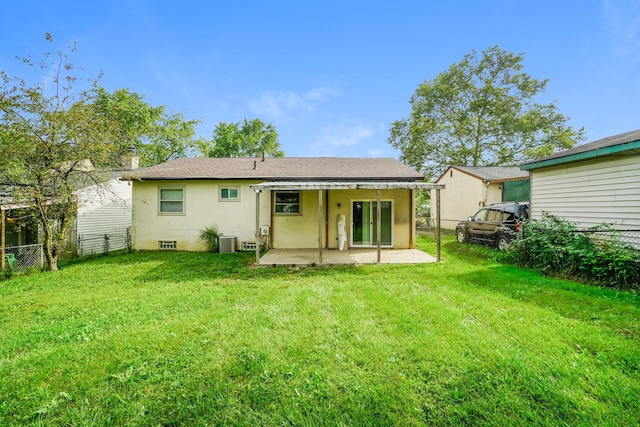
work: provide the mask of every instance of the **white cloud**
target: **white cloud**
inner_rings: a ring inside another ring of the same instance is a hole
[[[322,129],[321,133],[316,137],[314,142],[310,147],[311,154],[318,156],[336,156],[336,153],[342,153],[339,155],[344,155],[345,151],[350,149],[359,152],[365,152],[356,146],[375,135],[376,131],[375,127],[362,123],[356,123],[354,124],[344,124],[333,126],[328,126]]]
[[[356,124],[354,125],[345,125],[325,127],[318,139],[318,143],[325,144],[334,147],[338,147],[353,146],[358,144],[362,141],[374,135],[375,131],[371,126],[360,124]]]
[[[303,109],[308,111],[312,108],[311,104],[305,101],[301,95],[291,92],[269,92],[261,95],[259,98],[249,101],[249,109],[256,115],[270,119],[277,119],[282,118],[292,111]]]
[[[287,118],[289,115],[299,111],[313,111],[318,103],[327,101],[342,94],[340,90],[329,86],[322,86],[324,87],[314,88],[302,93],[290,92],[276,92],[272,91],[263,93],[257,99],[253,99],[248,102],[251,112],[268,120],[280,119]]]
[[[329,86],[324,86],[318,88],[312,89],[306,92],[304,97],[310,101],[324,101],[329,99],[333,97],[338,97],[342,95],[342,91],[336,88]]]

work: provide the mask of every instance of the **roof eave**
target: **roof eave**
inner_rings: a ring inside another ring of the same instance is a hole
[[[278,181],[266,182],[249,186],[255,191],[270,190],[348,190],[367,189],[371,190],[396,189],[419,189],[424,190],[441,189],[445,189],[445,185],[414,181],[362,181],[364,180],[351,181],[347,180],[343,181]]]
[[[622,144],[599,148],[580,153],[555,158],[546,160],[535,161],[521,165],[520,170],[530,170],[554,166],[567,163],[584,160],[588,160],[593,158],[607,156],[634,149],[640,149],[640,139]]]
[[[135,181],[175,180],[268,180],[278,180],[297,181],[301,182],[308,181],[394,181],[412,182],[425,180],[423,176],[407,177],[357,177],[353,178],[347,177],[291,177],[273,176],[269,177],[259,176],[226,176],[222,177],[210,176],[147,176],[143,177],[137,176],[124,176],[120,180]]]
[[[493,183],[499,183],[507,181],[524,180],[528,179],[528,176],[519,177],[499,178],[489,178],[485,176],[482,176],[472,172],[465,170],[458,166],[449,166],[445,171],[435,182],[439,182],[447,173],[449,170],[454,169],[457,171],[484,182]],[[502,168],[508,166],[496,166]]]

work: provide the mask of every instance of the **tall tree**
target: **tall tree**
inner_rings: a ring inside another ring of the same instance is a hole
[[[568,148],[585,139],[584,128],[576,130],[567,124],[568,117],[560,113],[555,103],[542,104],[536,101],[536,97],[545,91],[548,81],[533,78],[523,71],[523,54],[514,54],[495,46],[484,51],[479,56],[475,50],[431,80],[420,84],[410,100],[412,111],[410,117],[393,122],[388,142],[401,151],[401,161],[421,171],[430,179],[438,176],[448,165],[487,166],[516,165],[522,162]]]
[[[206,157],[255,157],[264,155],[272,157],[283,157],[284,153],[281,148],[278,138],[277,130],[270,124],[266,124],[258,119],[249,120],[245,119],[242,123],[228,123],[222,122],[217,125],[214,131],[212,141],[200,141],[200,151]]]
[[[182,114],[171,114],[166,111],[166,107],[162,106],[154,107],[145,102],[143,96],[125,89],[120,89],[110,93],[100,87],[97,91],[94,103],[102,119],[113,123],[113,132],[119,135],[121,141],[124,146],[135,148],[140,161],[140,166],[150,166],[180,157],[185,157],[196,147],[195,134],[195,126],[200,122],[196,120],[186,120]]]
[[[100,183],[103,179],[97,169],[89,167],[89,160],[96,166],[109,167],[116,165],[123,150],[118,137],[111,132],[113,125],[99,117],[93,102],[97,89],[97,79],[80,79],[68,55],[76,49],[74,45],[56,54],[45,54],[43,61],[35,62],[28,57],[21,58],[25,65],[38,72],[35,83],[28,83],[25,79],[0,71],[0,174],[0,183],[15,201],[32,207],[44,235],[44,251],[50,270],[57,270],[58,257],[66,245],[68,233],[75,217],[77,204],[74,192],[81,183]],[[48,33],[45,37],[49,43],[54,42]]]

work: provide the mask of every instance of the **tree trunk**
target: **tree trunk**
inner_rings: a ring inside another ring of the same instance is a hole
[[[45,239],[43,245],[44,252],[48,267],[48,271],[58,271],[58,267],[57,263],[58,259],[58,254],[54,245],[53,240],[53,224],[47,223],[44,229],[45,235]]]
[[[77,211],[77,202],[74,196],[69,196],[66,200],[62,201],[58,204],[58,208],[62,207],[64,210],[60,216],[51,215],[47,204],[40,199],[36,200],[39,210],[40,218],[40,222],[44,230],[45,238],[43,246],[46,260],[50,271],[58,271],[58,260],[67,243],[67,234],[75,219]]]

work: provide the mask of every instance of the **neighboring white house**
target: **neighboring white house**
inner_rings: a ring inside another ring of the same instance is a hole
[[[119,180],[123,173],[131,174],[138,164],[137,156],[128,155],[123,157],[122,169],[107,171],[96,174],[102,181],[98,184],[88,183],[78,183],[76,192],[78,208],[63,257],[92,255],[127,248],[129,244],[128,234],[131,227],[132,209],[131,205],[132,193],[132,182]],[[40,243],[42,238],[37,222],[32,216],[29,204],[15,202],[12,197],[0,191],[0,208],[2,212],[2,229],[4,233],[0,238],[5,244],[7,252],[18,251],[17,247]],[[82,167],[93,170],[91,162],[87,160]]]
[[[532,218],[539,219],[547,212],[584,228],[610,223],[620,229],[640,229],[640,130],[637,130],[605,138],[572,148],[522,165],[521,169],[529,172],[531,181],[531,203],[530,210]]]
[[[108,252],[127,248],[129,243],[128,236],[132,222],[132,185],[130,181],[124,181],[120,180],[121,173],[113,173],[115,177],[105,182],[85,187],[77,191],[78,209],[74,225],[71,231],[67,252],[72,255],[83,256]]]
[[[528,201],[528,173],[521,170],[517,167],[486,167],[450,166],[438,179],[435,183],[445,185],[447,190],[441,194],[441,224],[442,228],[454,229],[459,222],[474,214],[481,207],[495,203],[506,201]],[[435,219],[435,211],[431,210],[431,217],[432,224]],[[435,200],[435,192],[431,193],[431,201]]]
[[[337,249],[342,238],[347,247],[376,247],[379,224],[382,248],[415,248],[415,189],[435,188],[423,182],[423,176],[395,159],[387,158],[185,158],[138,170],[127,177],[133,181],[133,248],[137,250],[176,250],[206,251],[206,244],[199,239],[200,231],[213,225],[225,236],[233,236],[239,249],[251,250],[256,247],[256,230],[262,230],[259,244],[272,248],[318,248]],[[344,230],[339,230],[338,223],[344,224]],[[377,216],[380,199],[380,222]]]

